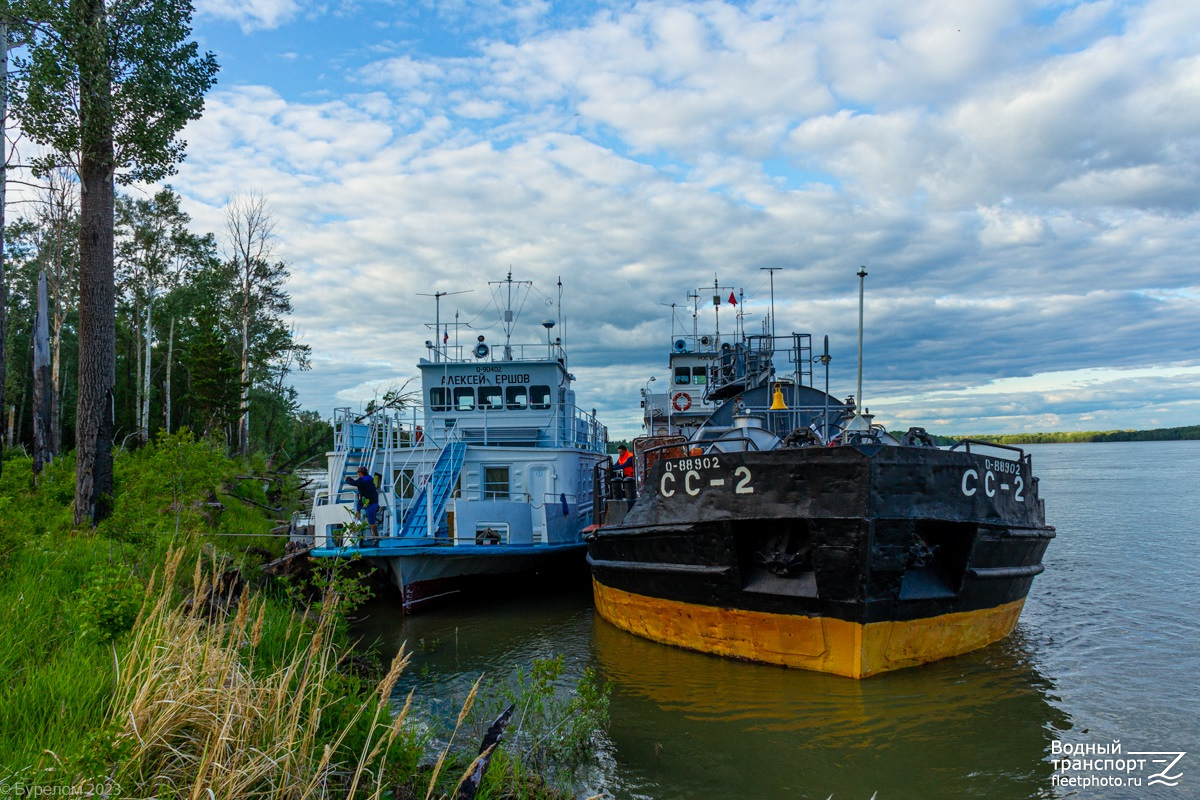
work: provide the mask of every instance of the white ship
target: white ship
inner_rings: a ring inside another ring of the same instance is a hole
[[[552,577],[574,570],[586,581],[583,528],[592,521],[594,466],[606,458],[607,430],[591,412],[578,408],[562,339],[551,337],[561,321],[544,320],[545,341],[515,344],[511,336],[533,287],[531,282],[512,280],[511,272],[505,280],[491,284],[505,340],[493,345],[483,335],[471,336],[470,344],[450,344],[449,330],[435,321],[435,339],[426,342],[427,355],[419,361],[421,401],[410,408],[362,414],[339,408],[335,413],[335,446],[328,454],[328,489],[316,494],[312,514],[316,547],[312,557],[337,558],[360,556],[385,569],[401,592],[406,612],[488,581]],[[364,466],[379,489],[380,514],[377,538],[363,526],[357,508],[357,491],[344,480],[355,475]]]

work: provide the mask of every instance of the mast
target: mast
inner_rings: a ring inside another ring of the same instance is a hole
[[[693,305],[693,346],[698,353],[699,349],[698,322],[698,308],[700,295],[697,290],[696,292],[688,292],[687,299],[691,300]]]
[[[718,344],[720,340],[719,315],[720,301],[721,301],[719,285],[716,275],[714,275],[713,303],[714,308],[716,329],[715,334]]]
[[[780,270],[780,267],[764,267],[759,269],[769,271],[770,281],[770,329],[769,333],[773,340],[775,334],[775,308],[773,282],[774,272]]]
[[[441,340],[440,309],[440,298],[446,296],[467,293],[473,290],[465,290],[456,292],[448,292],[440,291],[432,293],[417,293],[418,296],[430,296],[435,297],[435,317],[434,346],[435,363],[445,360],[444,345]]]
[[[859,305],[858,344],[858,364],[857,393],[856,398],[859,409],[864,409],[862,394],[863,355],[864,301],[864,279],[868,274],[864,266],[860,266],[860,270],[857,274],[860,280]]]
[[[505,305],[501,313],[501,320],[505,335],[505,343],[504,360],[512,361],[511,340],[511,333],[519,312],[515,313],[513,309],[514,291],[514,286],[523,286],[528,287],[532,286],[532,281],[513,281],[511,268],[504,281],[489,282],[489,285],[497,287],[495,297],[498,309],[502,296]]]

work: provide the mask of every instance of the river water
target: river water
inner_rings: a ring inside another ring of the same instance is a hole
[[[597,763],[575,789],[617,798],[811,798],[815,800],[936,800],[940,798],[1200,798],[1200,554],[1200,441],[1029,446],[1050,523],[1057,529],[1014,635],[979,652],[862,681],[725,660],[648,642],[616,629],[594,615],[589,592],[466,603],[406,619],[385,600],[370,604],[357,632],[392,653],[406,640],[414,659],[397,692],[413,690],[426,714],[451,718],[479,674],[501,679],[538,658],[564,654],[571,676],[592,665],[612,684],[611,727],[601,737]],[[1094,763],[1054,764],[1064,746],[1110,746],[1119,739],[1121,754],[1074,756]],[[1174,757],[1141,753],[1187,753],[1155,780]]]

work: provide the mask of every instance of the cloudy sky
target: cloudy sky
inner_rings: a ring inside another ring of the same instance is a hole
[[[617,436],[639,431],[638,389],[664,368],[671,331],[668,305],[713,282],[744,292],[748,327],[757,327],[770,304],[766,267],[774,267],[778,328],[831,335],[833,394],[854,392],[858,267],[867,266],[865,401],[890,429],[919,425],[944,433],[1165,427],[1200,423],[1200,4],[1183,2],[1041,2],[1037,0],[861,0],[765,2],[542,2],[534,0],[197,0],[196,36],[223,67],[202,119],[187,128],[188,158],[172,181],[200,228],[220,231],[223,207],[233,192],[259,190],[278,216],[279,253],[289,261],[296,325],[314,352],[314,368],[295,381],[306,406],[324,412],[363,401],[412,375],[435,312],[432,292],[474,291],[442,299],[442,316],[490,326],[488,283],[511,271],[552,298],[561,275],[565,334],[582,406],[596,407]],[[522,340],[538,341],[544,301],[535,295]]]

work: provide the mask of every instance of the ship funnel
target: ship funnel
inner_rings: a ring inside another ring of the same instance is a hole
[[[775,384],[772,402],[769,410],[776,411],[788,409],[783,396],[782,388],[780,384]]]

